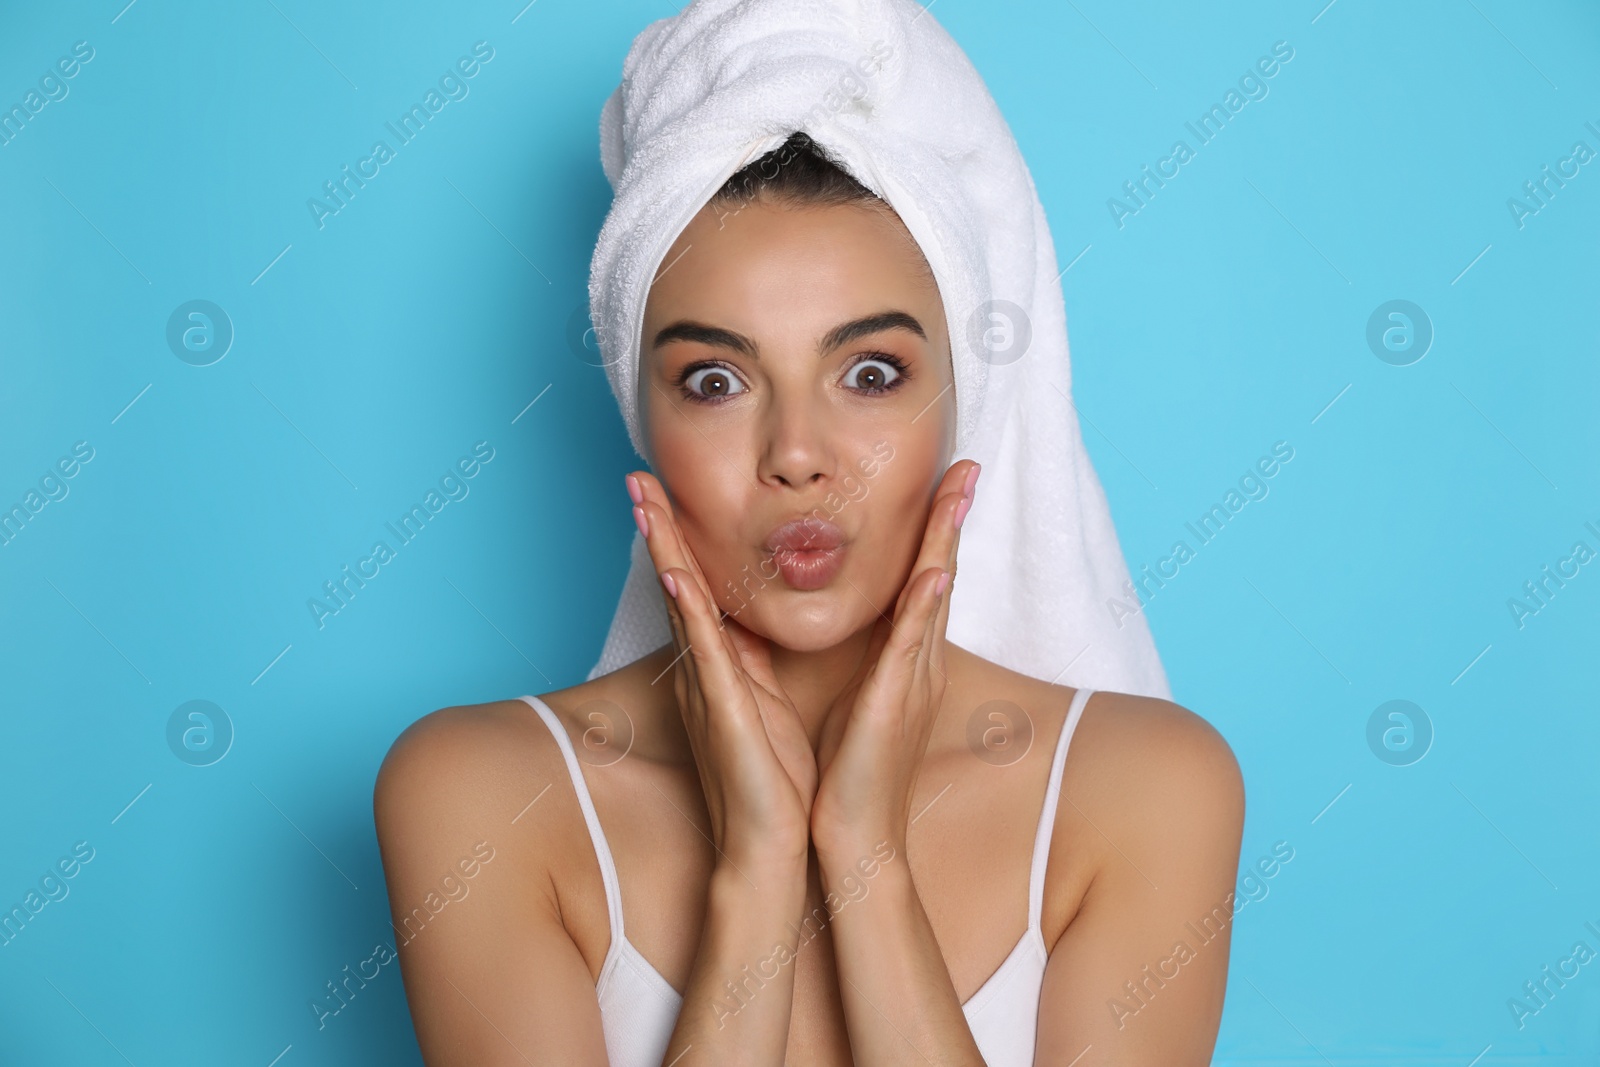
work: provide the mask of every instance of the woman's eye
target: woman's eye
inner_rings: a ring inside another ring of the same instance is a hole
[[[901,376],[901,370],[884,359],[866,359],[855,364],[846,372],[844,383],[847,387],[867,392],[877,392],[886,388]]]
[[[694,396],[718,399],[739,394],[745,390],[745,386],[737,376],[725,368],[718,366],[708,366],[690,372],[683,380],[684,385]]]

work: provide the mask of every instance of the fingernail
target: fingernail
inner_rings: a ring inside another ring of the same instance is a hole
[[[649,535],[649,525],[647,517],[641,506],[636,505],[633,509],[633,513],[639,530],[642,536],[648,539]]]
[[[671,596],[677,600],[678,593],[675,580],[669,573],[663,573],[661,576],[663,584]]]
[[[951,578],[950,572],[944,571],[938,581],[936,587],[936,596],[942,596],[947,588]]]
[[[954,527],[959,530],[972,503],[972,496],[967,496],[962,499],[957,508],[954,520]]]
[[[635,476],[628,474],[625,479],[625,483],[630,497],[634,504],[641,504],[643,499],[642,490]]]
[[[980,465],[975,464],[969,471],[964,482],[963,495],[970,498],[980,471]]]

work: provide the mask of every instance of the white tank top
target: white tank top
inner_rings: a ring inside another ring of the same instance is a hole
[[[611,940],[596,987],[610,1067],[660,1067],[683,998],[625,937],[620,889],[616,869],[570,739],[555,713],[540,698],[524,695],[522,699],[539,712],[561,748],[598,859],[607,902]],[[1040,924],[1047,864],[1066,752],[1092,689],[1077,690],[1057,742],[1034,840],[1028,896],[1028,923],[1026,932],[998,968],[961,1007],[985,1063],[991,1067],[1029,1067],[1033,1064],[1040,990],[1048,955]]]

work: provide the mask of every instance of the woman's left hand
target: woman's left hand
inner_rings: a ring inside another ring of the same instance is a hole
[[[954,576],[960,525],[969,509],[979,468],[973,460],[961,460],[946,470],[930,508],[919,555],[896,603],[892,621],[880,614],[859,668],[831,707],[817,750],[818,785],[811,812],[811,838],[820,858],[851,864],[884,840],[903,851],[917,777],[947,683],[943,661],[950,588]]]

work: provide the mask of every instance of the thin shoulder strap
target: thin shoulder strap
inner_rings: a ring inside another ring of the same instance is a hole
[[[1045,878],[1063,774],[1065,759],[1071,740],[1089,697],[1095,690],[1080,687],[1074,696],[1056,745],[1040,819],[1036,832],[1029,886],[1029,929],[1037,931],[1041,924]]]
[[[555,737],[561,750],[584,817],[599,865],[606,897],[613,949],[623,941],[624,933],[620,887],[614,861],[580,768],[570,737],[554,711],[538,697],[524,695],[521,699],[535,709]]]

